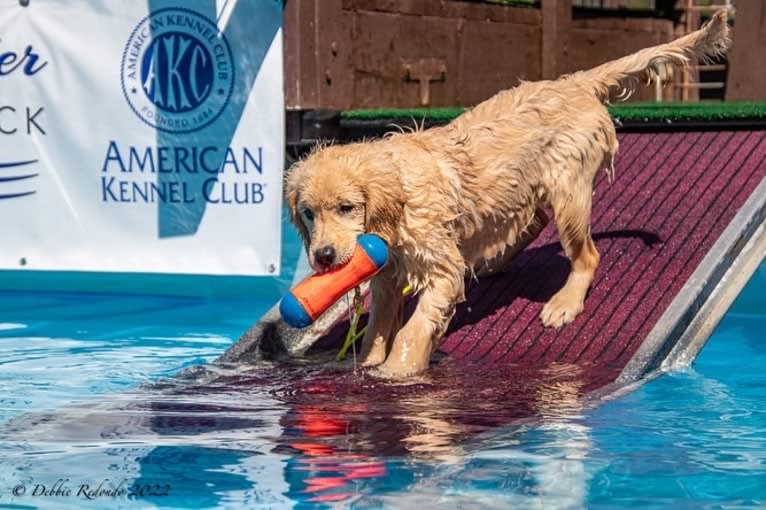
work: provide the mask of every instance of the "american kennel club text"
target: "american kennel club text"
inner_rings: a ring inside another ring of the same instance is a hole
[[[250,149],[245,146],[239,149],[210,146],[196,147],[149,147],[139,148],[132,146],[121,148],[112,140],[108,147],[101,170],[101,198],[103,202],[140,203],[191,203],[202,201],[213,204],[260,204],[265,200],[266,184],[255,179],[263,174],[263,148]],[[214,163],[223,160],[221,166]]]

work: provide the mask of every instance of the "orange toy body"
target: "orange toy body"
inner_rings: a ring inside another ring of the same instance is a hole
[[[346,264],[327,272],[310,276],[305,279],[293,288],[289,294],[285,296],[280,304],[280,312],[287,323],[295,327],[306,327],[315,320],[334,303],[349,291],[374,275],[384,266],[388,256],[388,250],[384,242],[378,237],[367,233],[359,237],[355,250],[350,259]]]

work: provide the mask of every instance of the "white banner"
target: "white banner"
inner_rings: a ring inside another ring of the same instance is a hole
[[[280,262],[284,115],[282,76],[282,0],[88,0],[0,0],[0,269],[61,270],[246,275],[277,274]]]

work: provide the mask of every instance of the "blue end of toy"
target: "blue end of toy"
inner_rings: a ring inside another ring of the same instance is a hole
[[[384,240],[373,234],[361,234],[357,240],[358,244],[363,248],[375,265],[379,268],[383,267],[387,261],[388,257],[388,248]]]
[[[287,324],[295,328],[303,328],[308,326],[313,322],[309,315],[292,293],[287,293],[280,302],[280,314]]]

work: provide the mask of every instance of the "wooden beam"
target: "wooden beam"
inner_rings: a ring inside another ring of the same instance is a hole
[[[572,0],[542,0],[541,63],[542,75],[543,79],[556,79],[563,71],[563,62],[567,58],[569,33],[571,29],[572,13]]]
[[[766,68],[763,64],[763,53],[762,48],[766,47],[766,4],[761,0],[737,0],[735,26],[733,33],[733,45],[729,52],[729,61],[730,69],[728,75],[726,94],[726,100],[757,101],[766,100]]]

